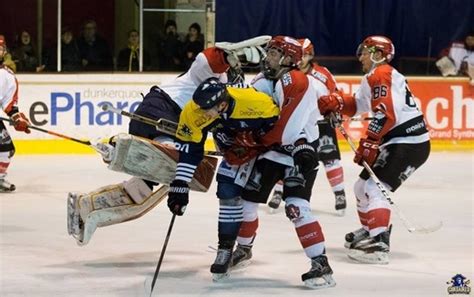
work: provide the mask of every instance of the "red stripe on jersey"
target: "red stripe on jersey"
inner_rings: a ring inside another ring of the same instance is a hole
[[[318,73],[315,76],[313,73],[313,76],[324,84],[325,84],[330,93],[337,91],[336,81],[330,71],[325,67],[318,65],[314,64],[313,66],[313,70]],[[320,75],[324,78],[325,79],[321,79]]]
[[[393,68],[388,64],[384,64],[375,68],[372,74],[366,78],[371,89],[372,96],[371,101],[371,108],[373,112],[380,111],[384,113],[386,117],[386,121],[383,127],[379,133],[375,134],[368,131],[367,136],[373,139],[379,140],[392,128],[395,123],[395,113],[392,95],[392,74]],[[379,88],[377,92],[375,88]]]
[[[229,67],[229,65],[226,60],[224,56],[224,51],[220,49],[213,47],[206,49],[202,52],[205,56],[211,69],[214,73],[224,73]]]
[[[362,225],[368,227],[368,214],[366,213],[364,213],[360,211],[358,211],[358,214],[360,222]]]
[[[342,167],[340,167],[326,172],[327,177],[331,187],[333,187],[343,182],[343,171]]]
[[[9,166],[10,162],[0,162],[0,173],[5,173],[7,169]]]
[[[293,112],[297,107],[309,87],[309,81],[307,75],[298,70],[293,70],[284,74],[280,80],[282,84],[284,96],[279,118],[276,122],[274,127],[267,133],[263,136],[261,140],[264,145],[268,147],[274,144],[281,144],[283,132]]]
[[[369,229],[370,230],[380,227],[387,227],[389,226],[391,210],[387,208],[378,208],[372,210],[367,213],[367,221]]]
[[[240,228],[238,236],[241,237],[246,238],[250,238],[254,236],[255,236],[259,223],[258,218],[253,221],[243,221]]]
[[[319,243],[324,242],[324,236],[321,229],[319,222],[315,221],[315,222],[310,223],[296,228],[296,231],[303,248],[306,248]]]

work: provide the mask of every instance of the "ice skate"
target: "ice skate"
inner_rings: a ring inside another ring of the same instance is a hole
[[[247,267],[251,262],[252,254],[252,246],[241,245],[239,244],[234,252],[233,252],[231,264],[232,269],[239,269]]]
[[[348,257],[352,259],[361,263],[372,264],[389,264],[389,250],[390,246],[389,242],[391,230],[391,224],[388,229],[388,230],[374,237],[369,237],[360,241],[350,248],[348,253]]]
[[[212,274],[213,280],[214,282],[218,282],[228,278],[230,276],[229,275],[228,271],[231,263],[232,257],[232,248],[219,248],[217,251],[217,255],[215,260],[213,264],[211,266],[210,271]]]
[[[78,199],[80,198],[80,194],[72,192],[68,193],[67,206],[67,222],[68,234],[74,237],[78,242],[82,242],[84,237],[84,224],[80,217],[78,206]]]
[[[13,184],[12,184],[4,179],[0,179],[0,193],[8,193],[12,192],[16,190],[16,186]]]
[[[338,216],[343,216],[345,215],[345,211],[347,206],[345,193],[344,190],[340,190],[342,191],[337,191],[333,194],[335,194],[335,209]]]
[[[331,268],[328,263],[326,255],[322,254],[322,255],[315,257],[311,259],[311,269],[307,272],[302,275],[302,280],[307,287],[314,289],[319,289],[331,287],[334,287],[336,284],[332,276],[333,272]]]
[[[363,228],[362,227],[358,229],[345,235],[345,242],[344,247],[349,249],[362,240],[370,237],[369,232]]]
[[[273,211],[279,208],[280,205],[282,200],[282,195],[283,195],[282,191],[274,191],[272,198],[268,203],[268,205],[271,209],[271,211]]]

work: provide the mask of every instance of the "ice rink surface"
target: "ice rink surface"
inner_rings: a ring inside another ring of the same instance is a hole
[[[216,184],[206,193],[191,193],[190,203],[184,217],[177,217],[157,283],[154,296],[357,296],[365,297],[414,296],[448,296],[447,289],[452,276],[459,273],[471,280],[470,287],[474,286],[473,239],[474,153],[433,152],[429,159],[392,197],[406,217],[421,225],[430,225],[442,219],[444,225],[440,231],[426,235],[411,235],[392,211],[391,262],[387,265],[369,265],[357,264],[349,260],[343,247],[345,233],[359,227],[352,187],[361,168],[351,163],[352,153],[343,153],[348,209],[345,218],[334,215],[334,199],[324,173],[319,171],[311,202],[314,212],[319,216],[326,239],[327,252],[337,285],[333,288],[316,291],[305,288],[299,277],[311,267],[298,241],[293,226],[281,210],[271,215],[265,205],[260,207],[260,227],[254,248],[253,263],[243,271],[236,271],[223,283],[212,283],[209,268],[216,254],[209,246],[216,247],[218,202],[214,195]],[[11,164],[8,179],[17,185],[17,192],[10,194],[0,194],[0,297],[28,296],[35,297],[144,296],[144,281],[153,275],[165,237],[171,216],[164,202],[143,217],[130,222],[98,229],[87,246],[79,247],[66,231],[66,198],[69,191],[90,191],[101,186],[125,180],[127,176],[109,171],[97,155],[61,156],[16,156]]]

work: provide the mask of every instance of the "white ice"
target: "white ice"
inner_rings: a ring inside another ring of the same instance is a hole
[[[301,248],[292,225],[281,211],[270,215],[267,206],[260,207],[260,228],[254,249],[254,261],[246,270],[235,272],[225,283],[212,283],[209,268],[216,254],[207,246],[215,247],[217,239],[217,200],[215,196],[215,183],[207,194],[192,193],[190,204],[184,217],[177,217],[157,282],[154,296],[359,296],[448,296],[447,283],[456,274],[461,273],[473,282],[473,202],[474,162],[472,153],[433,152],[429,159],[392,197],[405,216],[420,225],[430,225],[442,219],[444,225],[440,231],[426,235],[415,235],[407,232],[398,217],[392,212],[391,260],[389,265],[365,265],[352,262],[348,259],[343,244],[344,234],[359,227],[351,188],[361,168],[351,163],[352,153],[343,153],[348,209],[345,217],[336,217],[333,207],[334,200],[324,173],[319,172],[311,203],[315,213],[319,216],[326,239],[327,252],[337,285],[333,288],[316,291],[305,288],[299,277],[311,266]],[[8,179],[17,185],[17,192],[10,194],[0,194],[0,297],[25,296],[40,297],[61,296],[144,296],[144,281],[153,275],[171,217],[165,202],[143,217],[130,222],[98,229],[87,246],[80,248],[66,232],[66,199],[68,191],[90,191],[101,186],[125,180],[127,176],[108,171],[98,156],[15,156],[10,168]]]

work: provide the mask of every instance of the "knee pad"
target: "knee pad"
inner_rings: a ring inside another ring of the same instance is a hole
[[[389,208],[389,204],[390,204],[385,198],[381,191],[375,182],[372,178],[370,178],[366,181],[365,185],[365,189],[364,187],[365,192],[368,197],[369,202],[372,206]],[[382,185],[389,191],[390,187],[384,183],[382,181]]]
[[[217,186],[217,192],[216,194],[219,199],[225,200],[232,199],[236,197],[240,197],[242,189],[242,187],[235,184],[231,182],[219,182]]]
[[[360,208],[364,208],[368,207],[369,199],[366,194],[365,189],[366,180],[359,178],[354,185],[354,193],[356,197],[357,201],[357,207]]]
[[[314,217],[311,212],[311,207],[308,201],[301,198],[293,197],[288,197],[285,201],[285,212],[288,219],[294,223],[298,223],[299,224],[303,223],[307,221],[311,221]]]

